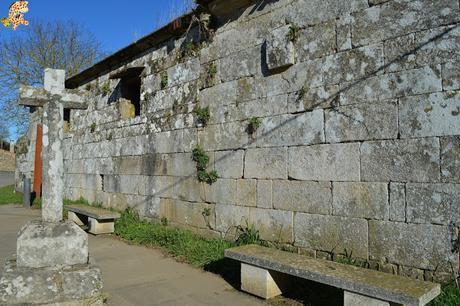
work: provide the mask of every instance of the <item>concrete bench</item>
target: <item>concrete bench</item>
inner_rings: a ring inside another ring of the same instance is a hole
[[[241,289],[254,295],[267,299],[280,295],[288,289],[287,279],[290,275],[331,286],[344,290],[344,306],[375,306],[404,305],[424,305],[440,294],[440,285],[433,283],[415,280],[404,277],[325,260],[315,259],[300,255],[269,248],[253,245],[249,245],[225,250],[225,256],[241,262]]]
[[[96,235],[101,234],[108,234],[114,232],[114,221],[120,217],[119,213],[99,208],[82,205],[73,205],[64,207],[68,210],[68,219],[74,221],[77,225],[82,226],[88,226],[88,232]]]

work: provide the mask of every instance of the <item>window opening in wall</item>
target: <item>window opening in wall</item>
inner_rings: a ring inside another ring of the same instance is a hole
[[[70,123],[71,111],[71,109],[64,109],[64,121],[68,123]]]
[[[129,68],[110,77],[112,79],[119,79],[120,82],[118,87],[120,91],[119,93],[121,98],[128,100],[132,103],[135,109],[135,116],[139,116],[141,112],[141,107],[140,103],[141,97],[141,89],[142,83],[141,74],[145,67],[136,67],[134,68]]]

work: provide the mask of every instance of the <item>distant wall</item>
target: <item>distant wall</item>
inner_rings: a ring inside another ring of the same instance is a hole
[[[15,154],[8,151],[2,150],[0,150],[0,171],[14,172],[15,170]]]
[[[145,66],[142,82],[141,116],[122,120],[116,98],[119,84],[107,74],[81,87],[94,92],[94,100],[87,111],[72,111],[70,131],[65,141],[66,196],[75,199],[82,197],[116,208],[134,207],[142,216],[153,219],[166,218],[171,222],[205,233],[225,236],[233,233],[237,225],[254,224],[264,239],[288,245],[300,252],[321,258],[344,253],[368,260],[373,268],[427,280],[452,278],[451,268],[459,271],[458,232],[460,217],[460,11],[458,0],[320,0],[280,0],[254,5],[220,20],[221,25],[211,43],[180,56],[184,39],[173,39],[111,73],[131,67]],[[208,170],[216,170],[220,177],[215,184],[199,183],[191,151],[199,143],[211,158]],[[211,108],[208,126],[198,127],[194,110],[197,106]],[[261,118],[261,125],[252,135],[247,132],[252,117]]]

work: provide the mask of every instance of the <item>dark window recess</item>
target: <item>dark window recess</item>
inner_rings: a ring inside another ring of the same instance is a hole
[[[110,79],[119,79],[120,81],[117,87],[118,95],[117,99],[120,97],[131,101],[135,108],[135,115],[139,117],[141,110],[140,100],[141,94],[141,88],[142,82],[141,75],[145,67],[133,67],[114,74],[110,76]]]
[[[135,115],[138,116],[140,115],[140,106],[141,84],[141,80],[140,76],[128,76],[121,78],[121,97],[131,101],[135,108]]]
[[[69,123],[70,123],[71,111],[71,109],[64,109],[64,121],[65,121]]]

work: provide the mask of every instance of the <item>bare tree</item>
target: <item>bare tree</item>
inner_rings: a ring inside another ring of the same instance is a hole
[[[48,68],[65,69],[68,76],[73,75],[92,65],[102,54],[100,45],[91,33],[75,22],[45,22],[36,20],[30,22],[30,26],[19,34],[15,33],[6,37],[0,37],[0,120],[8,122],[17,128],[17,133],[23,132],[27,126],[27,111],[17,105],[17,91],[19,84],[34,85],[41,84],[43,79],[43,69]]]

